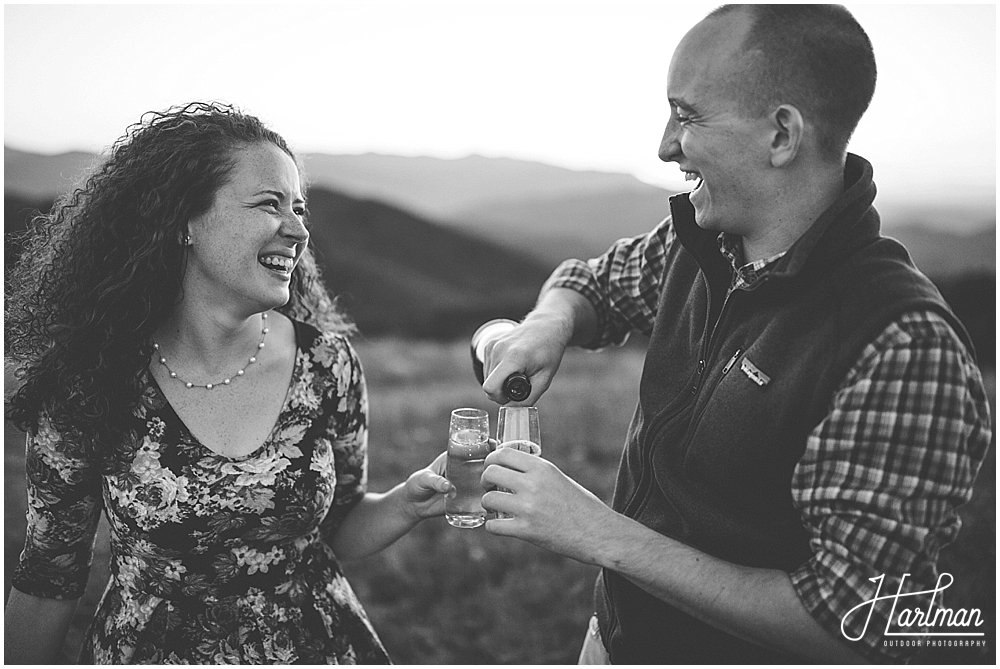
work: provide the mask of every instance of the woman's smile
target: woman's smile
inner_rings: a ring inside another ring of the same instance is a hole
[[[266,254],[258,257],[258,262],[267,270],[289,281],[296,261],[294,257],[277,254]]]

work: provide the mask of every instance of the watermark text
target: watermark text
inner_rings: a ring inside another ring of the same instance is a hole
[[[884,633],[885,637],[984,637],[985,633],[981,631],[967,631],[983,626],[981,609],[952,609],[941,606],[934,606],[939,594],[943,603],[943,592],[954,583],[954,579],[950,573],[941,573],[934,589],[914,592],[903,592],[904,580],[911,574],[907,573],[900,579],[897,593],[880,596],[881,589],[885,574],[869,579],[877,584],[875,595],[872,599],[863,602],[849,611],[842,619],[841,630],[844,637],[852,641],[857,641],[864,637],[871,619],[876,603],[891,601],[891,608]],[[860,633],[856,636],[850,636],[845,628],[849,619],[858,612],[862,612],[867,606],[867,617]],[[909,597],[917,597],[930,594],[930,600],[925,610],[918,607],[901,609],[896,616],[896,611],[902,599]],[[894,622],[899,629],[920,631],[890,631]],[[929,628],[936,630],[945,628],[949,631],[923,631]]]

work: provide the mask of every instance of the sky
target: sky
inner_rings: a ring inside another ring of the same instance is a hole
[[[455,158],[471,154],[529,159],[570,168],[632,173],[644,181],[670,189],[687,189],[676,166],[661,163],[655,154],[667,119],[666,80],[671,53],[684,33],[714,7],[713,3],[615,0],[600,1],[402,2],[370,0],[306,5],[146,5],[4,5],[4,142],[15,148],[43,153],[105,150],[145,112],[192,100],[223,100],[263,118],[300,153],[377,153]],[[937,196],[996,199],[996,5],[847,4],[872,39],[880,74],[875,97],[849,148],[872,161],[880,191],[916,201]]]

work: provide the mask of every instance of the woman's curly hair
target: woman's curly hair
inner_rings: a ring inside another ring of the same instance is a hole
[[[115,466],[115,453],[129,436],[123,432],[141,398],[146,368],[153,352],[152,335],[180,299],[185,255],[179,242],[189,220],[208,211],[218,190],[231,177],[237,149],[260,142],[273,143],[299,164],[284,140],[255,117],[224,103],[194,103],[145,114],[111,148],[106,159],[79,187],[56,202],[49,214],[34,217],[20,261],[6,272],[5,355],[13,362],[20,385],[8,401],[7,416],[21,430],[35,429],[43,411],[56,430],[81,441],[91,458],[106,471]],[[328,331],[350,332],[353,328],[335,307],[322,282],[312,253],[306,249],[292,275],[290,301],[278,311]]]

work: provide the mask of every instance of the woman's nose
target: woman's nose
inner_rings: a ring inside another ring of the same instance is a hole
[[[309,239],[309,232],[305,225],[303,217],[291,211],[283,218],[281,230],[280,231],[283,236],[292,239],[298,243],[303,243]]]

